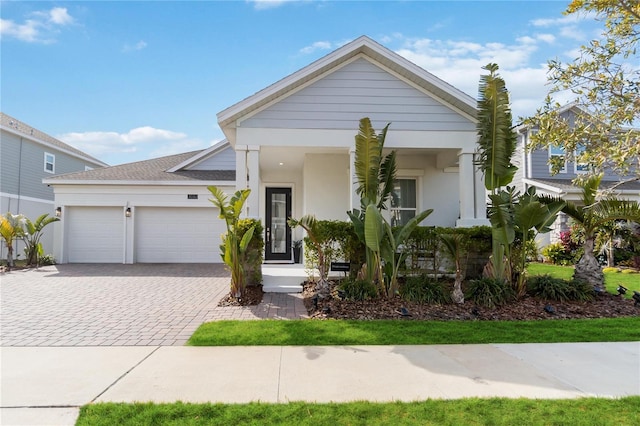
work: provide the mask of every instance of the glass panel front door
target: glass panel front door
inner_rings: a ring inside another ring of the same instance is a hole
[[[286,221],[291,217],[291,188],[266,188],[266,212],[265,235],[265,260],[274,260],[291,261],[291,231]]]

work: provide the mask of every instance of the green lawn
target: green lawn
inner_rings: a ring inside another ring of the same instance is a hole
[[[362,321],[352,320],[291,320],[216,321],[201,325],[188,341],[188,345],[199,346],[298,345],[402,345],[448,344],[513,343],[592,342],[605,341],[637,341],[640,317],[623,318],[529,321],[437,321],[381,320]]]
[[[88,405],[81,408],[77,426],[146,425],[346,425],[354,426],[359,425],[525,425],[640,425],[640,397],[634,396],[617,399],[588,398],[565,400],[540,400],[493,398],[482,399],[476,398],[453,400],[431,400],[407,403],[379,403],[363,402],[320,404],[297,402],[282,404],[253,403],[247,404],[187,404],[183,403],[161,404],[142,403],[128,404],[101,403]]]
[[[640,273],[605,272],[605,285],[608,292],[616,294],[618,286],[621,285],[629,289],[625,297],[630,298],[633,294],[633,290],[640,291]],[[563,266],[539,263],[530,263],[527,268],[530,276],[548,274],[556,278],[571,279],[575,268],[571,266]]]

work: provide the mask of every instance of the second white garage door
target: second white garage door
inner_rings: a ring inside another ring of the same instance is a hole
[[[227,230],[224,221],[218,218],[218,208],[180,208],[138,207],[135,211],[135,262],[142,263],[222,263],[219,247],[221,243],[220,236]]]

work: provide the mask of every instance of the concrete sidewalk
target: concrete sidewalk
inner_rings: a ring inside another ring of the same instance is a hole
[[[474,397],[576,398],[589,396],[616,397],[640,394],[640,342],[622,343],[520,344],[403,346],[241,347],[1,347],[1,424],[57,425],[74,424],[80,406],[92,402],[175,401],[240,403],[254,401],[281,403],[292,401],[340,402],[358,400],[383,401],[404,401]]]

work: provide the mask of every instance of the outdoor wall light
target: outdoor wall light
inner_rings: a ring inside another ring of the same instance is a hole
[[[55,216],[59,218],[62,216],[62,211],[61,207],[57,207],[55,210]]]
[[[625,295],[628,289],[627,288],[621,285],[620,284],[617,288],[617,291],[619,295]]]
[[[129,218],[130,216],[131,218],[132,211],[130,207],[127,207],[125,211],[125,217]]]

